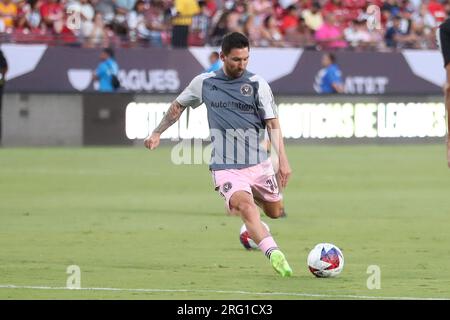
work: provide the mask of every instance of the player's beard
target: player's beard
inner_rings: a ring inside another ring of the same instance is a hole
[[[242,76],[245,71],[245,69],[241,69],[243,70],[238,70],[236,76],[236,78]]]
[[[240,70],[238,69],[236,70],[235,71],[231,73],[232,78],[238,78],[242,76],[245,70],[245,69]]]
[[[234,69],[235,70],[225,67],[224,66],[224,70],[227,76],[234,79],[241,77],[245,71],[245,69],[239,70],[238,68]]]

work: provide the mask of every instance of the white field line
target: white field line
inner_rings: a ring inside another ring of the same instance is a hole
[[[353,299],[363,299],[386,300],[450,300],[450,298],[432,298],[410,297],[392,297],[356,295],[342,295],[302,293],[290,292],[256,292],[244,291],[222,290],[192,289],[154,289],[138,288],[134,289],[126,288],[98,288],[94,287],[88,288],[82,288],[76,289],[64,287],[36,286],[24,286],[0,284],[0,289],[18,289],[41,290],[64,290],[87,291],[99,291],[122,292],[162,293],[160,292],[173,293],[205,293],[228,294],[250,295],[267,296],[280,296],[301,297],[320,298]]]

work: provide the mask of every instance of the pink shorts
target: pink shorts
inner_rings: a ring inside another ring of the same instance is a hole
[[[225,198],[228,210],[230,210],[229,202],[232,195],[237,191],[245,191],[251,194],[254,198],[269,202],[278,202],[283,198],[280,194],[273,167],[270,158],[265,161],[253,166],[241,169],[229,169],[212,171],[212,174],[215,190],[219,192],[221,196]]]

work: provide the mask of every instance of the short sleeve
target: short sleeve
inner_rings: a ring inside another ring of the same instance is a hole
[[[342,83],[342,75],[340,70],[336,68],[333,68],[329,73],[329,79],[331,84],[338,83]]]
[[[262,119],[268,119],[277,118],[277,108],[272,91],[269,85],[265,80],[258,76],[259,89],[258,87],[258,95],[260,112],[262,113]]]
[[[99,77],[99,78],[105,75],[106,72],[104,64],[103,63],[101,64],[97,67],[96,72],[97,77]]]
[[[199,106],[203,103],[202,96],[202,90],[203,82],[205,78],[203,75],[197,75],[190,83],[176,99],[176,101],[185,107],[190,107],[195,108]]]

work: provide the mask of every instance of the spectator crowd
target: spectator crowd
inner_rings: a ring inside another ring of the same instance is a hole
[[[147,46],[159,47],[218,46],[224,34],[233,31],[240,31],[248,36],[252,46],[263,47],[299,47],[309,49],[363,50],[428,49],[436,49],[435,30],[450,14],[450,0],[245,0],[54,0],[0,0],[0,42],[23,43],[46,43],[50,45],[65,45],[89,47],[124,47]]]

